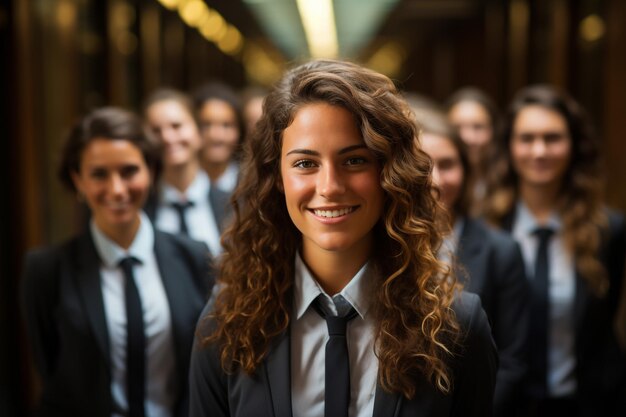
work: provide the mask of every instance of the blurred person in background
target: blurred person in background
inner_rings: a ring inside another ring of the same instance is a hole
[[[241,92],[242,110],[242,115],[244,119],[246,128],[246,132],[249,136],[253,131],[256,124],[262,115],[263,109],[263,101],[269,91],[261,87],[252,86],[245,89]]]
[[[239,171],[238,160],[243,138],[245,137],[245,123],[243,118],[241,101],[235,91],[226,84],[219,82],[210,82],[195,90],[193,94],[197,117],[203,142],[201,157],[202,164],[212,181],[221,189],[228,192],[232,192],[236,185]]]
[[[520,406],[520,394],[526,373],[529,309],[529,290],[524,268],[524,263],[518,244],[508,235],[490,227],[481,220],[469,215],[470,204],[473,197],[467,181],[471,171],[467,147],[447,120],[445,114],[434,108],[412,108],[418,119],[420,131],[419,143],[422,149],[433,159],[433,180],[440,203],[446,208],[450,231],[440,251],[440,257],[455,265],[458,278],[464,285],[465,290],[479,295],[484,309],[489,319],[493,336],[500,358],[494,397],[494,416],[511,417]]]
[[[163,145],[163,175],[146,208],[156,227],[162,230],[174,233],[182,233],[206,243],[215,258],[221,253],[220,234],[220,225],[215,215],[211,202],[227,200],[226,193],[213,186],[208,176],[200,165],[200,152],[202,145],[199,129],[194,116],[195,113],[192,98],[180,91],[171,89],[158,89],[147,98],[144,107],[144,115],[145,123]],[[216,193],[225,196],[210,197]]]
[[[527,416],[625,416],[624,395],[626,359],[616,340],[613,326],[623,282],[626,248],[626,229],[623,216],[606,208],[603,203],[604,183],[599,145],[584,111],[579,104],[566,94],[550,86],[537,85],[524,88],[515,95],[509,108],[501,139],[496,142],[496,159],[491,171],[484,216],[491,222],[507,231],[520,243],[531,285],[531,301],[529,382],[526,392]]]
[[[469,160],[472,168],[473,180],[472,188],[474,195],[473,204],[471,210],[472,214],[479,214],[481,204],[485,195],[485,176],[492,153],[492,143],[499,124],[499,114],[498,109],[492,99],[483,91],[474,87],[465,87],[453,93],[446,103],[447,112],[449,120],[458,131],[460,137],[467,145]]]
[[[233,89],[223,83],[215,81],[206,84],[198,88],[193,94],[197,118],[203,143],[200,155],[201,165],[209,176],[212,186],[226,193],[225,198],[212,200],[212,204],[219,226],[223,229],[229,218],[231,211],[229,199],[238,181],[239,171],[239,156],[242,142],[246,134],[240,99]]]
[[[68,136],[63,149],[59,175],[62,182],[90,207],[91,219],[87,232],[59,245],[29,251],[25,258],[23,285],[23,303],[28,334],[43,392],[37,412],[43,416],[146,416],[151,417],[188,416],[188,369],[195,324],[213,283],[207,246],[202,243],[155,230],[142,210],[160,163],[161,149],[157,141],[150,136],[137,116],[124,110],[109,107],[95,110],[76,123]]]

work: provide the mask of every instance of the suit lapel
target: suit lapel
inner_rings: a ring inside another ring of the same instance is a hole
[[[460,276],[465,278],[467,290],[478,293],[482,293],[484,283],[477,281],[482,279],[486,276],[485,269],[487,262],[485,255],[486,246],[482,244],[484,236],[481,236],[480,230],[472,219],[466,218],[459,242],[457,253],[458,260],[465,271],[461,271]]]
[[[274,349],[271,349],[265,362],[266,378],[265,385],[268,391],[268,395],[271,400],[275,417],[292,417],[291,396],[291,381],[290,362],[291,358],[290,343],[290,332],[288,329],[279,339]]]
[[[373,417],[393,417],[398,415],[402,401],[402,396],[397,393],[389,393],[385,391],[377,384],[376,389],[374,402]]]
[[[172,321],[172,330],[174,334],[177,369],[186,369],[184,362],[182,351],[183,347],[176,341],[184,340],[184,335],[179,334],[181,329],[185,328],[185,317],[189,316],[184,309],[189,305],[189,300],[186,300],[183,285],[185,281],[180,278],[190,274],[181,262],[178,256],[174,256],[176,251],[171,242],[167,239],[159,232],[155,230],[155,255],[157,263],[170,308],[170,314]],[[180,376],[184,379],[187,376]]]
[[[88,233],[82,236],[76,241],[76,245],[70,250],[69,258],[64,261],[67,267],[62,269],[73,276],[72,278],[76,281],[89,322],[94,332],[95,338],[109,368],[110,368],[110,353],[108,329],[107,327],[100,278],[100,269],[101,261],[96,251],[91,235]]]

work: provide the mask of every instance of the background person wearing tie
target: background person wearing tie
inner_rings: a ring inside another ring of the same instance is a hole
[[[173,233],[181,233],[206,243],[214,257],[218,257],[221,252],[220,235],[220,224],[211,201],[211,193],[222,195],[221,199],[226,200],[228,195],[211,184],[209,177],[200,166],[199,153],[202,146],[202,141],[194,115],[194,109],[192,99],[181,91],[169,89],[155,90],[147,99],[144,108],[144,117],[147,125],[163,145],[163,174],[156,191],[150,198],[146,207],[146,211],[158,229]]]
[[[432,194],[429,159],[415,144],[416,129],[405,102],[387,77],[353,64],[337,61],[313,61],[289,71],[265,100],[263,116],[247,142],[241,178],[235,193],[235,222],[224,238],[225,251],[220,268],[220,291],[208,305],[199,323],[190,372],[191,416],[324,416],[328,417],[385,416],[491,416],[497,357],[487,320],[478,297],[460,291],[448,267],[435,257],[442,238],[436,223],[440,212]]]
[[[490,321],[493,337],[498,348],[499,362],[494,399],[494,415],[498,417],[511,417],[520,404],[520,393],[526,376],[528,356],[529,286],[519,245],[510,236],[487,225],[480,219],[472,217],[469,213],[473,194],[470,185],[471,169],[466,145],[447,121],[445,115],[435,109],[417,109],[415,111],[421,126],[420,144],[422,148],[433,160],[433,180],[438,190],[438,198],[447,211],[451,231],[447,234],[440,252],[442,259],[450,258],[456,265],[460,281],[464,283],[464,289],[479,295],[484,309]]]
[[[188,411],[188,388],[187,377],[194,327],[212,285],[208,248],[203,243],[157,231],[142,211],[153,177],[157,174],[161,153],[159,143],[147,134],[140,119],[136,115],[120,109],[110,107],[95,110],[76,123],[70,132],[63,149],[59,174],[62,182],[86,202],[91,211],[91,221],[86,232],[60,245],[30,251],[25,258],[23,285],[24,308],[28,334],[43,388],[38,414],[44,416],[110,416],[155,417],[186,416]]]
[[[613,325],[623,282],[626,247],[626,231],[623,217],[603,207],[603,182],[599,147],[583,111],[573,99],[552,87],[539,85],[523,88],[513,99],[507,116],[503,137],[497,143],[498,154],[493,166],[485,214],[489,220],[509,231],[520,244],[525,259],[531,287],[530,357],[526,415],[533,416],[625,416],[624,397],[626,358],[617,345]]]

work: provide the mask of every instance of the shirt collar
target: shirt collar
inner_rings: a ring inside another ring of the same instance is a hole
[[[556,212],[552,212],[550,216],[545,224],[540,224],[530,211],[526,205],[522,200],[519,200],[516,207],[515,224],[515,228],[523,232],[524,234],[529,235],[533,234],[535,230],[541,227],[546,227],[550,228],[556,232],[560,231],[562,228],[562,221]]]
[[[310,271],[298,253],[296,253],[295,262],[295,289],[294,293],[295,303],[296,320],[301,318],[315,299],[322,293],[330,301],[332,298],[325,292],[314,278]],[[369,287],[374,279],[373,274],[374,272],[368,261],[356,274],[346,286],[339,294],[354,307],[358,314],[364,319],[370,306],[370,294]]]
[[[92,234],[96,250],[105,266],[108,267],[116,267],[120,260],[128,256],[136,257],[141,263],[145,263],[152,252],[154,247],[154,231],[150,222],[146,214],[140,211],[140,226],[128,250],[125,250],[110,239],[101,231],[92,219],[90,223],[90,230]]]
[[[164,181],[161,182],[161,201],[168,203],[173,203],[187,201],[196,203],[208,198],[210,186],[210,181],[205,171],[199,170],[196,176],[183,194],[177,189]]]
[[[462,216],[457,216],[452,229],[443,239],[443,241],[439,250],[438,257],[446,262],[450,262],[454,253],[456,253],[457,249],[465,222],[465,218]]]

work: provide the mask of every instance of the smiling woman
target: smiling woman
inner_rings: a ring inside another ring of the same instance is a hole
[[[161,146],[144,130],[140,119],[132,113],[116,108],[102,108],[93,111],[74,125],[64,146],[59,174],[65,185],[82,196],[92,213],[88,231],[59,245],[30,251],[26,256],[23,283],[24,306],[28,333],[43,389],[38,411],[43,415],[87,415],[101,417],[116,415],[141,416],[186,416],[187,372],[195,323],[212,285],[207,248],[204,244],[154,230],[152,224],[142,209],[160,162]]]
[[[353,64],[337,61],[314,61],[291,70],[266,98],[262,118],[246,144],[241,179],[234,195],[235,219],[223,238],[225,252],[220,268],[220,289],[200,322],[191,371],[191,416],[231,416],[289,414],[304,416],[384,416],[387,410],[397,410],[396,415],[490,416],[497,358],[484,312],[475,296],[460,292],[453,274],[435,257],[442,239],[436,224],[440,216],[432,191],[429,159],[415,144],[416,131],[408,107],[388,78]]]
[[[626,224],[622,215],[603,206],[602,195],[604,184],[598,138],[594,136],[584,111],[570,96],[549,85],[537,85],[524,88],[516,94],[510,106],[502,136],[496,144],[498,158],[493,167],[485,213],[489,220],[509,232],[520,243],[531,285],[529,338],[531,342],[528,383],[525,391],[527,416],[538,417],[565,413],[573,416],[626,415],[622,394],[626,388],[626,356],[619,350],[613,326],[625,274]]]

